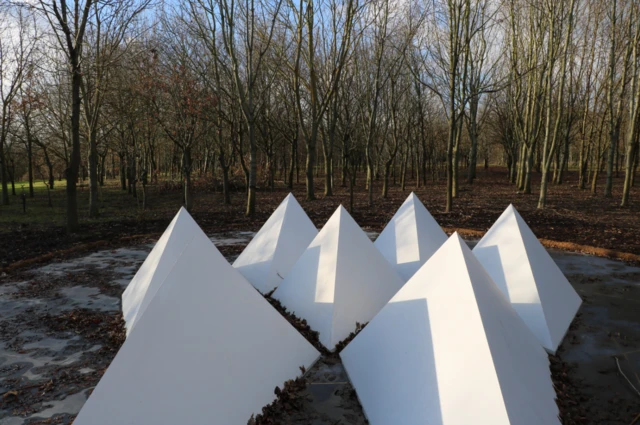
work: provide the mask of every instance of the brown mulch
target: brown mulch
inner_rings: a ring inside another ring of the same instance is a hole
[[[329,356],[333,354],[322,345],[319,339],[319,333],[311,329],[305,319],[298,318],[297,316],[287,310],[280,302],[280,301],[272,297],[270,292],[270,294],[265,295],[265,299],[295,328],[297,329],[300,334],[304,336],[306,340],[314,346],[322,355]]]
[[[556,390],[556,402],[559,408],[561,421],[563,425],[582,425],[588,423],[587,416],[584,407],[585,397],[580,390],[580,384],[570,377],[569,372],[572,367],[556,356],[549,355],[553,383]]]
[[[253,414],[246,425],[277,425],[280,423],[278,418],[281,411],[300,410],[306,397],[304,391],[307,385],[307,380],[303,377],[299,377],[295,379],[286,381],[281,390],[277,385],[274,391],[277,399],[262,408],[262,413],[255,416]],[[304,367],[300,367],[303,376],[306,371]]]
[[[356,189],[353,216],[362,227],[374,231],[380,231],[411,191],[415,191],[439,223],[447,229],[465,229],[467,236],[478,237],[487,230],[509,204],[513,203],[538,237],[546,241],[547,246],[573,250],[635,262],[640,260],[640,203],[633,202],[640,195],[636,188],[632,190],[630,207],[619,208],[621,178],[614,179],[614,197],[593,196],[589,191],[577,189],[577,173],[569,172],[563,185],[550,185],[546,209],[537,210],[539,176],[534,176],[533,193],[529,195],[517,193],[515,186],[508,182],[503,167],[479,171],[479,177],[472,186],[461,181],[459,198],[455,198],[453,212],[444,213],[445,190],[444,181],[428,181],[426,186],[417,187],[411,182],[403,192],[398,185],[392,186],[386,199],[380,197],[381,181],[374,182],[374,205],[369,207],[363,182],[359,180]],[[0,275],[39,263],[81,254],[82,252],[149,241],[159,237],[181,205],[181,191],[177,189],[166,189],[166,185],[151,185],[148,189],[148,211],[138,212],[135,199],[125,196],[116,210],[122,215],[107,221],[94,221],[84,219],[77,234],[67,234],[62,227],[33,225],[28,222],[17,222],[0,229]],[[198,185],[194,197],[193,216],[207,233],[224,233],[241,230],[258,230],[289,191],[281,182],[274,191],[262,190],[257,193],[257,209],[254,217],[244,217],[245,195],[242,191],[232,192],[232,205],[223,205],[220,193],[202,184]],[[349,206],[348,189],[336,185],[332,197],[322,197],[322,179],[318,178],[316,188],[317,201],[305,201],[304,181],[294,185],[293,192],[315,224],[321,227],[340,204]]]
[[[126,338],[125,324],[121,313],[110,313],[97,311],[84,308],[78,308],[55,316],[49,315],[43,316],[43,320],[51,330],[61,332],[70,331],[82,336],[86,340],[102,344],[104,349],[115,354],[124,342]]]

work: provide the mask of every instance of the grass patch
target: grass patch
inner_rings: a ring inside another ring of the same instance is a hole
[[[65,227],[66,213],[66,181],[56,181],[54,189],[49,192],[43,181],[34,182],[34,197],[29,197],[28,182],[16,182],[16,196],[10,194],[10,206],[0,206],[0,232],[14,230],[18,227]],[[139,217],[140,213],[137,207],[138,201],[125,191],[121,191],[118,180],[106,181],[104,186],[99,188],[100,210],[100,217],[91,220],[91,222],[116,222],[123,219]],[[79,184],[77,189],[78,199],[78,213],[81,221],[88,221],[89,203],[89,188],[87,183]],[[26,196],[26,213],[23,209],[22,195],[23,189]],[[51,205],[49,205],[49,195],[51,199]]]

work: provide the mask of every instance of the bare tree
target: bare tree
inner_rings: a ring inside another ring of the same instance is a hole
[[[234,0],[199,0],[202,12],[207,14],[209,20],[218,20],[225,50],[228,60],[220,64],[228,68],[234,82],[237,100],[239,101],[248,132],[250,156],[247,206],[246,215],[253,215],[255,211],[256,188],[258,153],[257,154],[256,130],[257,108],[256,93],[264,58],[269,49],[280,9],[283,0],[268,3],[260,3],[256,0],[245,0],[241,3]]]
[[[5,152],[8,137],[14,114],[12,109],[14,102],[19,94],[24,80],[29,70],[31,57],[34,50],[37,39],[34,26],[24,8],[18,7],[3,10],[5,15],[0,23],[0,159],[0,176],[2,188],[2,205],[9,205],[8,181],[9,175],[9,162]]]
[[[85,43],[84,52],[86,59],[82,72],[81,87],[86,135],[89,145],[88,161],[89,165],[89,186],[90,190],[89,205],[89,217],[97,217],[99,213],[98,192],[98,135],[102,105],[104,100],[104,93],[108,90],[109,72],[126,52],[127,45],[135,39],[135,35],[128,32],[134,20],[149,6],[150,0],[121,0],[116,2],[93,2],[93,11],[88,22],[88,29]]]
[[[557,147],[560,127],[563,116],[564,101],[567,72],[568,54],[573,34],[574,12],[577,0],[570,0],[566,19],[567,23],[565,33],[563,53],[560,59],[560,81],[558,89],[558,97],[555,114],[555,123],[552,128],[553,96],[553,70],[560,44],[555,41],[560,38],[556,34],[556,25],[560,25],[559,15],[562,9],[563,4],[559,4],[553,0],[549,0],[546,4],[549,22],[548,51],[547,49],[549,71],[547,75],[546,88],[547,99],[545,133],[544,142],[542,148],[542,174],[538,209],[545,208],[548,182],[548,174],[554,152]]]
[[[76,232],[79,226],[76,186],[79,173],[81,158],[80,141],[81,93],[82,77],[82,49],[87,23],[92,9],[92,0],[77,0],[69,4],[64,0],[39,0],[41,10],[48,21],[58,45],[66,56],[71,77],[71,150],[69,162],[66,172],[67,185],[66,189],[67,197],[67,231]]]

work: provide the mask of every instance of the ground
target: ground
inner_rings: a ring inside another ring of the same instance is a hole
[[[474,185],[462,184],[452,212],[444,214],[445,190],[444,181],[431,182],[419,188],[411,181],[403,192],[398,185],[392,185],[387,200],[381,197],[381,181],[374,182],[374,206],[368,207],[363,181],[357,181],[353,217],[365,229],[379,232],[409,193],[415,191],[442,227],[487,230],[509,204],[513,203],[540,238],[605,248],[640,255],[640,203],[636,200],[640,195],[637,188],[632,189],[630,207],[619,208],[622,177],[614,179],[614,198],[604,198],[601,194],[604,188],[604,180],[599,184],[598,196],[592,196],[589,190],[577,190],[577,172],[569,172],[563,185],[550,185],[547,209],[537,210],[539,176],[534,176],[533,195],[518,194],[514,185],[508,182],[505,168],[481,169]],[[147,187],[147,211],[140,210],[141,201],[120,190],[117,182],[111,181],[99,192],[102,203],[101,217],[88,220],[88,190],[86,183],[79,186],[81,231],[73,236],[64,232],[65,200],[64,182],[56,182],[56,188],[51,194],[54,207],[49,209],[47,190],[41,183],[36,189],[36,198],[27,198],[27,212],[23,214],[20,196],[13,197],[11,206],[0,206],[0,270],[18,261],[47,255],[46,260],[70,249],[79,250],[83,244],[90,244],[89,249],[95,249],[97,244],[119,246],[146,238],[150,240],[159,235],[182,204],[182,194],[179,183],[164,181]],[[211,182],[201,179],[195,182],[192,214],[207,233],[222,233],[235,230],[257,230],[289,191],[280,181],[274,190],[262,189],[257,192],[257,211],[253,218],[244,217],[245,195],[240,189],[232,191],[232,205],[223,205],[221,194]],[[294,185],[294,194],[317,226],[321,227],[339,204],[349,205],[348,189],[340,187],[338,178],[334,196],[324,198],[322,180],[320,176],[315,184],[319,200],[305,201],[304,180]],[[24,182],[17,185],[17,194],[21,192]]]
[[[181,205],[179,185],[166,182],[148,187],[148,210],[140,211],[137,200],[110,182],[101,191],[103,206],[100,219],[87,219],[87,188],[81,188],[82,231],[74,236],[64,233],[64,189],[62,184],[51,193],[53,207],[49,208],[46,187],[37,187],[35,199],[27,198],[27,213],[23,213],[17,196],[10,207],[0,208],[0,425],[39,424],[69,424],[123,342],[124,334],[119,297],[157,238]],[[554,251],[554,258],[585,302],[552,364],[564,424],[628,425],[639,419],[638,396],[621,373],[640,389],[640,267],[608,259]],[[431,182],[425,187],[392,187],[388,199],[381,199],[377,182],[374,207],[369,208],[361,184],[356,194],[354,217],[374,238],[412,189],[416,192],[443,227],[486,230],[509,203],[513,203],[540,238],[640,254],[640,209],[635,203],[629,208],[618,208],[619,192],[611,200],[575,189],[575,173],[570,173],[564,185],[550,187],[548,209],[536,210],[537,195],[517,194],[513,185],[507,183],[505,169],[483,170],[474,186],[463,184],[452,213],[444,213],[444,184]],[[236,256],[289,190],[258,191],[257,214],[251,218],[244,217],[244,193],[233,191],[232,206],[222,205],[222,195],[202,180],[196,184],[193,215],[228,259]],[[301,418],[313,418],[313,425],[362,424],[365,420],[338,359],[326,357],[311,370],[297,410],[283,412],[276,423],[289,424],[310,423]],[[348,194],[344,188],[336,187],[336,196],[304,201],[304,185],[296,184],[293,192],[319,228],[341,202],[348,207]]]
[[[0,425],[69,424],[125,339],[120,306],[120,295],[151,248],[152,243],[92,252],[13,273],[0,279]],[[617,369],[616,356],[623,371],[636,387],[640,387],[640,316],[636,313],[640,307],[640,268],[604,258],[555,251],[551,254],[585,302],[552,363],[564,425],[629,425],[639,413],[638,396]],[[365,424],[364,417],[338,356],[324,356],[309,372],[303,391],[297,394],[293,408],[279,409],[273,424],[292,425]],[[230,260],[234,259],[254,234],[236,231],[212,235],[212,240]]]

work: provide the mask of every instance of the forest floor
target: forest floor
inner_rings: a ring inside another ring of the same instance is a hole
[[[640,190],[632,189],[630,207],[620,208],[622,176],[614,180],[614,197],[603,197],[604,177],[598,186],[598,196],[577,188],[577,173],[569,172],[563,185],[550,185],[546,209],[537,210],[539,175],[534,174],[533,193],[528,195],[517,193],[515,186],[507,181],[506,169],[496,167],[485,170],[480,168],[476,182],[472,186],[461,181],[459,197],[455,199],[452,213],[445,213],[445,181],[428,182],[426,186],[417,187],[410,181],[403,192],[398,184],[392,185],[386,200],[380,196],[382,181],[374,181],[374,206],[369,208],[363,180],[359,180],[355,188],[353,216],[364,229],[379,232],[411,191],[415,191],[442,227],[486,231],[511,202],[515,206],[539,238],[593,246],[640,255]],[[0,206],[0,270],[8,271],[26,259],[48,261],[85,248],[90,250],[100,246],[122,246],[135,241],[152,240],[160,235],[182,204],[181,183],[166,181],[147,186],[147,209],[142,211],[141,200],[120,189],[117,182],[109,180],[101,190],[101,216],[96,219],[88,219],[88,187],[82,183],[79,190],[81,228],[77,234],[69,235],[64,231],[65,199],[64,182],[50,193],[53,207],[48,206],[48,191],[41,184],[36,189],[34,198],[27,198],[25,214],[20,196],[22,183],[17,185],[18,196],[12,197],[10,206]],[[200,179],[194,185],[194,199],[192,215],[207,233],[222,233],[236,230],[257,231],[289,191],[280,180],[274,190],[262,189],[257,192],[256,212],[253,217],[244,217],[246,196],[240,187],[232,192],[232,205],[223,205],[221,193],[214,190],[213,183]],[[320,228],[340,204],[349,205],[348,188],[336,185],[334,196],[323,197],[323,178],[316,178],[317,201],[306,201],[303,175],[299,183],[295,183],[293,192],[315,224]]]

